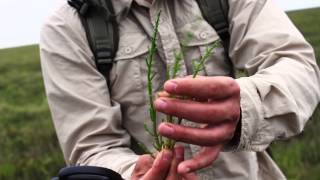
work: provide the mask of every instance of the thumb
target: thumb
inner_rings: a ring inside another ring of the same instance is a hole
[[[154,162],[154,159],[149,155],[142,155],[138,160],[134,169],[133,172],[132,176],[135,177],[143,177],[151,168]]]

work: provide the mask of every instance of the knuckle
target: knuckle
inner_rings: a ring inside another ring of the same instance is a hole
[[[205,118],[211,117],[215,117],[219,112],[219,114],[224,112],[225,110],[225,108],[223,108],[217,109],[217,106],[213,105],[208,106],[208,109],[204,110],[203,114],[205,115],[201,117],[207,117]]]
[[[236,112],[232,113],[230,119],[232,123],[234,123],[238,122],[240,116],[240,112],[236,110]]]
[[[224,108],[228,111],[226,111],[227,117],[228,120],[233,123],[237,122],[239,119],[241,111],[240,108],[240,104],[238,103],[233,102],[235,101],[230,101],[228,106],[230,107],[228,108]]]
[[[227,141],[231,140],[234,136],[235,132],[235,128],[232,127],[232,129],[231,127],[229,131],[226,135],[226,141]]]
[[[230,140],[231,138],[232,140],[232,136],[231,133],[232,135],[232,130],[230,129],[232,129],[229,125],[225,125],[222,130],[221,134],[219,134],[219,137],[220,141],[216,143],[218,144],[219,143],[223,143]]]
[[[190,128],[191,129],[187,128],[177,128],[180,130],[177,130],[177,134],[176,138],[178,141],[185,142],[195,143],[202,137],[199,137],[199,134],[194,132],[194,130]]]
[[[177,127],[178,128],[173,128],[175,129],[174,132],[175,132],[174,135],[174,139],[178,141],[182,141],[184,136],[186,135],[183,135],[184,133],[183,129],[182,131],[181,128]]]
[[[172,99],[170,99],[166,102],[168,103],[168,108],[167,108],[165,113],[172,115],[175,115],[176,114],[178,109],[177,106],[178,108],[176,100]]]
[[[215,117],[216,113],[214,112],[217,112],[213,109],[205,112],[203,112],[202,117],[201,115],[198,119],[198,121],[204,123],[213,124],[214,120],[213,117]]]
[[[177,115],[182,118],[187,118],[185,119],[192,118],[194,115],[194,113],[191,113],[194,111],[188,106],[190,105],[185,104],[187,105],[181,106],[178,108],[177,106],[178,111],[177,109]]]
[[[236,106],[234,109],[232,116],[233,123],[234,122],[238,122],[238,121],[240,117],[241,111],[239,106]]]
[[[218,88],[216,84],[214,83],[208,83],[207,86],[207,91],[211,93],[211,92],[215,92],[217,89]]]
[[[231,82],[230,80],[228,87],[229,85],[229,88],[233,94],[240,94],[240,87],[238,83],[234,80],[232,80]]]

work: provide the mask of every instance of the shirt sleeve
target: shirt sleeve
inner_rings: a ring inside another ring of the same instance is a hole
[[[94,63],[93,56],[88,45],[83,28],[75,11],[66,5],[60,9],[50,17],[43,27],[41,34],[40,50],[41,58],[41,63],[46,91],[52,116],[56,130],[67,164],[72,165],[85,165],[105,167],[114,170],[122,175],[124,178],[129,179],[138,157],[130,148],[130,136],[122,126],[121,112],[119,103],[112,100],[109,95],[106,80],[97,70]]]
[[[319,93],[320,81],[319,69],[317,65],[312,47],[309,45],[284,12],[277,7],[272,0],[230,0],[230,11],[229,15],[231,36],[230,55],[236,68],[246,70],[249,76],[237,79],[241,89],[241,108],[242,112],[240,144],[235,149],[239,150],[263,151],[275,140],[289,138],[303,131],[305,125],[319,102],[320,97]]]

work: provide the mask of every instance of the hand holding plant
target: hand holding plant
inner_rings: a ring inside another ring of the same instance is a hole
[[[211,46],[207,47],[205,52],[198,61],[193,61],[193,73],[192,77],[180,78],[174,78],[181,66],[180,64],[183,54],[183,47],[181,53],[177,53],[176,60],[172,68],[168,67],[169,71],[168,81],[164,85],[164,93],[154,101],[150,102],[155,110],[167,115],[166,120],[162,120],[157,132],[155,132],[160,140],[160,151],[163,149],[173,149],[176,141],[200,146],[200,151],[191,158],[180,163],[177,168],[178,174],[187,174],[201,169],[211,165],[216,159],[224,147],[237,147],[241,137],[240,104],[240,88],[236,81],[232,78],[223,76],[217,77],[206,77],[198,76],[199,72],[204,68],[205,61],[214,53],[214,49],[220,44],[216,42]],[[180,124],[183,118],[200,125],[196,127],[191,127]]]
[[[154,140],[153,145],[156,150],[160,152],[165,149],[173,149],[175,145],[175,141],[164,137],[160,135],[157,129],[157,125],[158,121],[156,108],[154,106],[154,96],[152,86],[153,88],[153,80],[155,76],[155,73],[153,69],[155,54],[157,51],[157,43],[159,23],[161,12],[159,12],[156,21],[153,35],[151,39],[151,45],[149,48],[149,52],[146,61],[148,71],[147,76],[147,88],[149,100],[149,112],[152,128],[145,125],[145,129],[148,133]],[[217,41],[211,45],[212,46],[207,47],[204,53],[199,60],[193,60],[193,71],[192,78],[197,78],[197,75],[203,70],[205,62],[210,56],[214,54],[214,49],[220,45],[219,41]],[[180,53],[175,52],[175,60],[172,67],[167,67],[167,80],[171,79],[175,79],[179,73],[181,69],[184,51],[186,46],[182,45],[182,49]],[[164,118],[161,122],[164,122],[176,124],[180,124],[183,118],[178,118],[171,115],[167,115],[165,120]],[[192,100],[192,98],[185,96],[177,96],[173,94],[168,94],[169,98],[184,100]],[[151,151],[146,148],[143,144],[139,145],[144,149],[146,153],[151,154]],[[188,40],[192,39],[192,33],[188,33]]]

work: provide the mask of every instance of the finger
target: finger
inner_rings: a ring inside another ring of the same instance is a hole
[[[157,97],[170,97],[170,94],[165,91],[161,91],[157,93]]]
[[[156,98],[165,97],[169,97],[167,98],[173,97],[179,99],[184,99],[182,98],[184,97],[170,94],[169,93],[165,91],[160,91],[162,92],[159,92],[155,95],[157,95]]]
[[[143,178],[143,180],[161,180],[165,179],[170,168],[171,162],[173,158],[173,155],[171,151],[169,150],[164,150],[157,156],[152,167],[151,168],[146,174]]]
[[[176,180],[181,179],[181,177],[177,172],[177,168],[180,163],[184,160],[184,147],[182,146],[176,146],[174,149],[174,158],[171,164],[170,170],[166,179],[167,180]]]
[[[208,126],[205,128],[199,128],[187,127],[179,125],[167,123],[161,123],[158,129],[161,135],[179,142],[181,142],[203,146],[211,146],[227,142],[234,136],[234,133],[236,128],[236,124],[225,123],[217,126],[211,126],[213,127]]]
[[[199,179],[195,173],[186,173],[188,174],[184,174],[180,175],[182,176],[182,180],[198,180]]]
[[[206,147],[202,148],[202,150],[191,159],[183,162],[179,164],[178,168],[178,172],[182,174],[188,174],[188,173],[196,171],[209,166],[216,160],[223,146],[224,145],[218,145],[220,146],[210,147]]]
[[[134,169],[133,173],[133,177],[140,178],[138,177],[143,177],[143,174],[144,176],[151,167],[152,167],[154,160],[150,155],[142,155],[138,160]]]
[[[189,100],[185,100],[163,97],[157,99],[154,103],[155,107],[158,111],[169,115],[186,119],[195,122],[199,123],[214,124],[219,123],[226,120],[235,121],[239,119],[240,115],[240,98],[231,98],[224,100],[217,101],[211,102],[197,102]]]
[[[191,97],[200,98],[200,99],[205,98],[220,99],[235,95],[240,94],[240,88],[236,81],[233,79],[229,77],[225,77],[219,76],[221,77],[212,77],[190,78],[179,78],[167,81],[164,86],[164,90],[168,92],[170,94],[174,94],[178,95]]]

